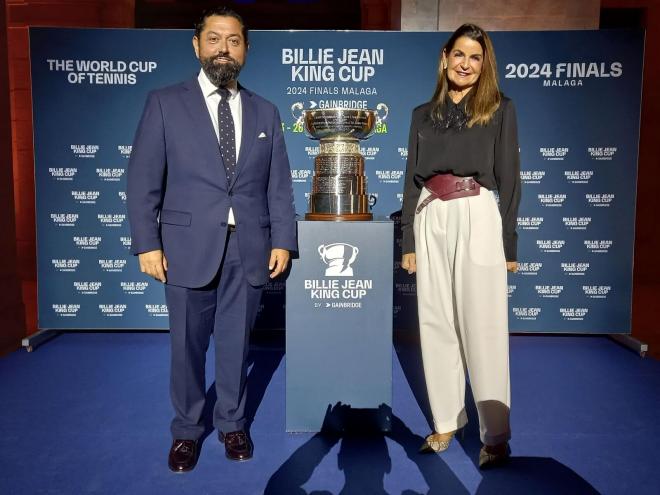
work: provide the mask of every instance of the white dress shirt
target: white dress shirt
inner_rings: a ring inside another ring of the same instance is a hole
[[[218,92],[218,88],[210,81],[202,69],[199,73],[198,78],[198,82],[201,88],[214,129],[217,138],[219,141],[218,112],[218,106],[221,100],[221,96]],[[236,163],[238,164],[242,133],[242,109],[240,93],[236,87],[226,86],[230,93],[229,101],[228,101],[234,124],[235,134]],[[228,218],[228,225],[235,225],[233,210],[230,207]],[[222,165],[218,164],[219,168]]]

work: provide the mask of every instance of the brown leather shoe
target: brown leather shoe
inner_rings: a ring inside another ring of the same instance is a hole
[[[194,440],[176,439],[173,442],[169,452],[168,463],[169,469],[174,472],[179,473],[190,471],[196,466],[198,455],[198,441]]]
[[[249,460],[253,454],[253,444],[248,434],[242,430],[226,433],[219,432],[219,439],[225,446],[226,457],[231,460],[242,461]]]

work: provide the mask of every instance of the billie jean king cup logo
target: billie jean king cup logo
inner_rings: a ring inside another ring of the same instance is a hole
[[[328,267],[325,272],[325,276],[336,276],[353,277],[352,263],[355,261],[359,251],[358,247],[345,243],[331,243],[333,244],[321,245],[318,248],[321,259]]]

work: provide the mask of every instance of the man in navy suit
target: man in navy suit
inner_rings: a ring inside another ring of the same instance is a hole
[[[167,464],[175,472],[189,471],[196,466],[199,440],[204,430],[202,417],[205,401],[205,355],[213,332],[216,358],[215,373],[217,400],[214,411],[214,424],[231,460],[251,459],[254,445],[245,430],[246,364],[250,331],[254,323],[264,283],[285,271],[291,252],[297,249],[295,218],[291,178],[279,113],[274,105],[237,84],[237,78],[248,50],[248,32],[240,15],[222,6],[205,12],[195,30],[192,45],[203,69],[191,80],[149,93],[134,141],[128,172],[128,208],[132,238],[132,251],[139,256],[140,270],[164,283],[170,319],[171,351],[171,399],[176,413],[171,425],[173,440]]]

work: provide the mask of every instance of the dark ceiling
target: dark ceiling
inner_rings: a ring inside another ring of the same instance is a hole
[[[223,5],[233,8],[243,17],[249,29],[352,29],[357,30],[361,28],[361,0],[249,0],[220,2],[203,0],[195,1],[167,0],[135,0],[135,24],[137,28],[192,28],[202,12],[205,8]]]

